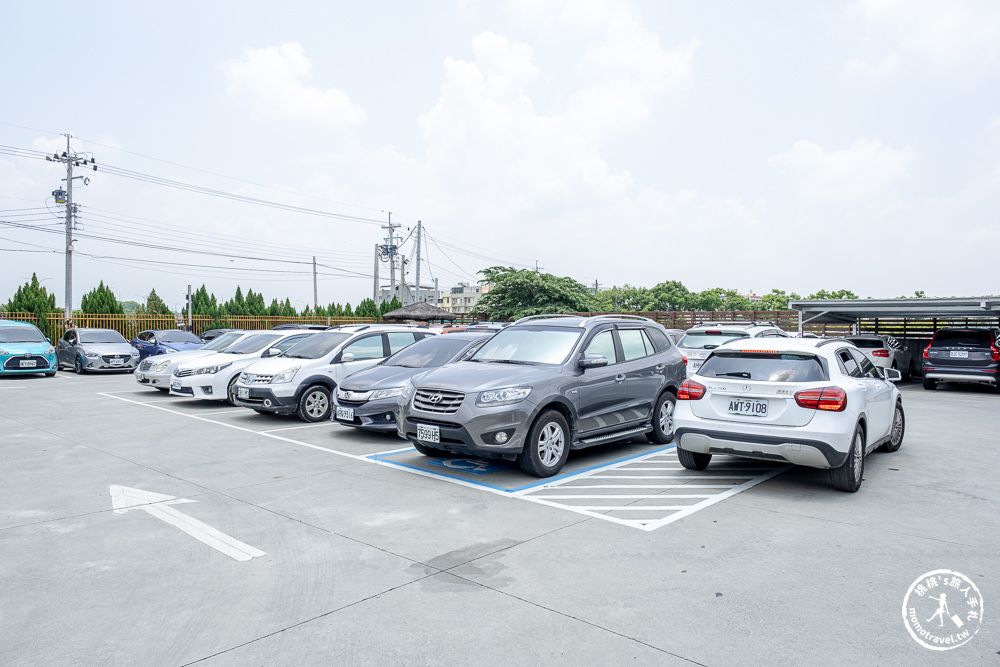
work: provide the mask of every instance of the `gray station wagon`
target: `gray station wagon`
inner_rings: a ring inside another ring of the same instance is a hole
[[[667,443],[673,438],[673,411],[678,387],[685,378],[684,360],[662,326],[649,319],[635,316],[597,316],[541,315],[521,319],[498,332],[470,358],[422,374],[405,386],[397,404],[397,431],[426,456],[441,456],[452,453],[516,461],[526,473],[540,477],[553,476],[565,465],[569,451],[644,435],[652,442]]]

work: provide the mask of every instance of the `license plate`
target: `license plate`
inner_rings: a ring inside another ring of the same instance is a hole
[[[422,441],[434,443],[440,443],[440,432],[438,426],[433,426],[418,424],[417,427],[417,439]]]
[[[19,362],[21,368],[33,368],[37,366],[37,360],[22,360]]]
[[[768,409],[768,401],[763,399],[741,398],[733,398],[729,400],[728,413],[734,415],[758,417],[767,417]]]
[[[953,350],[949,352],[951,358],[968,358],[968,351],[960,350]]]
[[[177,381],[175,381],[171,383],[171,389],[177,391],[181,390],[181,383]]]
[[[250,395],[249,388],[243,387],[237,387],[237,397],[241,399],[249,399]]]
[[[690,364],[692,370],[698,370],[703,365],[703,361],[692,361]]]
[[[110,360],[110,364],[114,366],[115,365],[122,365],[124,364],[124,360],[119,358],[114,358]]]
[[[336,418],[339,420],[350,421],[354,421],[354,409],[350,408],[338,407],[336,410]],[[419,426],[418,428],[418,438],[419,436]]]

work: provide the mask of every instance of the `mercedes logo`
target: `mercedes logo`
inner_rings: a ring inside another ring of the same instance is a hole
[[[438,393],[439,394],[434,394],[428,397],[428,402],[435,405],[441,402],[442,398],[442,395]]]
[[[751,386],[749,385],[742,385],[741,390],[741,391],[745,392],[749,392],[751,390]]]

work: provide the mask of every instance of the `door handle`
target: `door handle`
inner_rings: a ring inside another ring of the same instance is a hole
[[[615,376],[615,380],[618,384],[624,381],[626,376],[623,374],[619,374]]]
[[[655,370],[658,371],[660,371],[664,369],[665,368],[665,364],[659,364],[655,366]]]

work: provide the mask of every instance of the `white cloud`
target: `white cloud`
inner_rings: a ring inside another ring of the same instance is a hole
[[[852,59],[847,62],[842,74],[845,78],[852,79],[884,79],[895,71],[901,60],[901,58],[898,52],[892,52],[880,61],[874,64],[862,59]]]
[[[969,66],[977,67],[992,63],[1000,51],[1000,2],[992,0],[860,0],[851,7],[851,11],[862,18],[869,28],[887,35],[910,51],[921,54],[940,66],[948,67]]]
[[[227,91],[233,97],[249,96],[255,118],[284,121],[303,121],[323,124],[362,123],[366,120],[365,110],[352,102],[346,93],[336,88],[323,89],[304,83],[312,78],[313,65],[299,43],[286,43],[261,49],[247,49],[243,60],[232,60],[224,63],[224,72],[228,82]]]
[[[884,145],[877,139],[868,139],[863,137],[856,140],[849,148],[827,152],[822,146],[806,141],[796,141],[791,150],[772,156],[769,160],[770,165],[786,171],[795,179],[802,194],[806,197],[824,199],[857,200],[883,195],[898,182],[907,178],[910,167],[916,159],[916,152],[908,146],[898,150]]]

